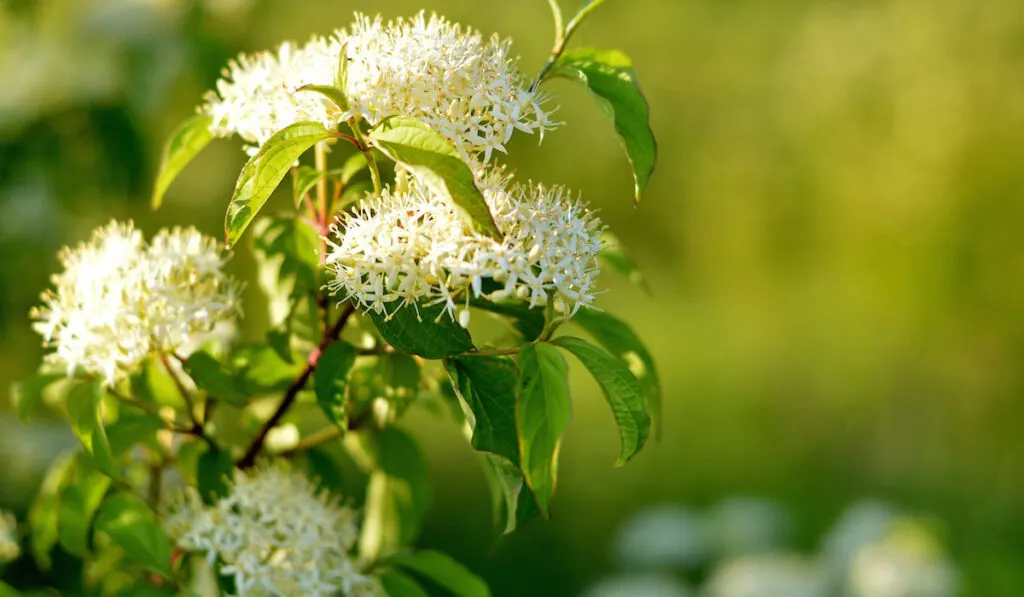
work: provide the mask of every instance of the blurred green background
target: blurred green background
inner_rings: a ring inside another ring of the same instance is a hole
[[[537,146],[535,137],[517,137],[508,162],[524,177],[578,188],[631,250],[651,282],[652,298],[610,273],[600,305],[632,322],[655,354],[665,386],[664,435],[626,467],[612,468],[618,450],[614,425],[593,382],[578,374],[575,415],[562,452],[560,487],[552,522],[535,524],[496,544],[491,528],[489,496],[477,462],[451,420],[423,414],[413,422],[429,456],[436,499],[421,545],[445,549],[490,579],[497,595],[575,595],[613,568],[609,547],[618,524],[643,505],[670,503],[702,507],[734,494],[773,498],[792,511],[795,545],[810,551],[848,503],[867,496],[937,518],[963,577],[962,595],[985,597],[1024,595],[1024,124],[1024,15],[1020,4],[990,0],[776,0],[611,0],[594,13],[575,43],[618,48],[631,55],[648,100],[660,151],[659,168],[639,209],[632,208],[630,170],[609,126],[583,92],[563,82],[554,83],[565,126]],[[148,232],[167,224],[192,224],[216,234],[244,155],[236,142],[217,142],[183,173],[157,215],[146,204],[163,138],[194,109],[229,57],[346,25],[355,10],[399,17],[424,8],[513,40],[524,71],[539,69],[551,44],[552,24],[545,2],[302,0],[215,0],[196,6],[185,0],[1,0],[0,30],[0,382],[31,374],[43,351],[25,315],[57,266],[55,251],[112,218],[133,218]],[[22,512],[50,454],[69,441],[64,433],[0,419],[0,505]],[[244,270],[252,261],[243,249],[235,261]]]

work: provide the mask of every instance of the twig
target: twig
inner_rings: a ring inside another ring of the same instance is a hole
[[[280,421],[294,403],[298,395],[314,372],[324,351],[338,338],[344,326],[354,311],[354,305],[348,303],[333,326],[325,331],[319,346],[311,352],[307,359],[307,363],[303,370],[290,385],[286,391],[278,408],[264,424],[259,431],[242,459],[238,461],[237,466],[242,469],[250,468],[254,465],[268,434]]]
[[[535,91],[557,61],[561,56],[572,35],[589,13],[602,4],[604,0],[591,0],[577,13],[563,29],[562,25],[563,21],[562,15],[556,0],[549,0],[555,22],[556,32],[555,41],[548,60],[543,66],[530,88],[531,92]]]
[[[166,355],[161,355],[160,359],[165,368],[172,379],[174,384],[187,406],[189,419],[195,424],[201,426],[201,422],[197,418],[195,412],[195,406],[187,389],[184,385],[171,366]],[[183,364],[185,361],[175,355]]]

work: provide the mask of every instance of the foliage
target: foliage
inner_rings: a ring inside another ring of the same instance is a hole
[[[491,592],[478,576],[440,551],[414,549],[432,495],[426,463],[402,416],[414,405],[446,401],[465,427],[493,485],[497,527],[506,533],[555,509],[560,445],[572,415],[567,353],[574,355],[601,386],[620,432],[622,465],[643,447],[660,407],[660,387],[651,354],[623,321],[596,310],[591,280],[598,270],[596,255],[585,255],[578,238],[599,248],[604,230],[584,204],[542,186],[516,186],[491,159],[516,129],[529,133],[553,127],[539,85],[552,76],[569,76],[586,85],[612,119],[635,169],[637,201],[654,167],[655,144],[629,59],[617,51],[566,50],[567,39],[599,2],[588,2],[566,27],[556,6],[557,37],[550,61],[534,80],[522,76],[502,45],[434,17],[384,23],[359,17],[352,31],[234,62],[212,99],[170,136],[157,177],[151,206],[158,209],[174,179],[214,138],[238,134],[252,145],[225,212],[225,246],[191,231],[157,235],[131,287],[121,279],[145,243],[131,226],[114,226],[61,259],[79,275],[64,277],[35,326],[56,350],[38,374],[16,387],[18,413],[26,421],[45,399],[61,402],[82,449],[54,463],[30,515],[31,552],[41,567],[49,566],[55,546],[83,561],[89,590],[101,594],[187,595],[200,590],[203,566],[218,579],[220,594],[422,595],[436,585],[457,596],[485,597]],[[445,74],[438,110],[409,103],[421,91],[400,75],[405,63],[397,62],[388,76],[367,77],[363,63],[380,59],[389,34],[413,70],[422,45],[441,53],[437,68],[462,72],[464,54],[481,57],[486,66],[469,85]],[[273,327],[262,344],[235,342],[240,285],[220,268],[248,233],[259,268],[259,287],[266,295]],[[360,216],[377,226],[374,261],[356,262],[338,246]],[[484,342],[469,318],[473,309],[503,320],[516,335],[499,345]],[[437,199],[425,217],[388,220],[388,200]],[[450,255],[435,262],[418,261],[416,228],[423,226]],[[358,488],[322,450],[330,447],[354,461],[366,480]],[[292,418],[314,403],[322,415],[322,427],[297,433]],[[278,213],[269,213],[272,196],[290,172],[292,201]],[[570,320],[580,324],[602,347],[558,332]],[[608,255],[617,270],[636,271],[618,248]],[[442,297],[422,301],[415,284],[428,285]],[[319,479],[313,483],[295,472],[299,463],[307,463]],[[351,498],[362,498],[360,526],[348,506]],[[289,558],[311,563],[312,571],[283,565]],[[79,358],[98,348],[103,342],[103,359]],[[170,493],[164,482],[174,479],[183,485]],[[490,92],[509,85],[513,95]],[[365,37],[383,26],[388,35]],[[167,317],[147,316],[158,306]],[[139,581],[126,586],[123,572]],[[78,352],[61,351],[71,341]]]

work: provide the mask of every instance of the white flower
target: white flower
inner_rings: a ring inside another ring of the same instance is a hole
[[[224,69],[216,85],[216,92],[209,92],[200,111],[212,117],[211,131],[217,136],[226,137],[236,134],[249,144],[247,151],[252,154],[275,133],[292,124],[305,121],[316,121],[329,128],[335,128],[341,120],[341,110],[323,96],[310,91],[298,91],[304,84],[333,85],[341,48],[337,38],[314,37],[310,42],[300,47],[290,42],[283,43],[276,52],[260,52],[248,55],[241,55]]]
[[[331,247],[326,263],[335,275],[327,286],[344,299],[353,298],[365,308],[384,314],[389,303],[444,303],[448,316],[467,324],[465,317],[456,314],[456,301],[484,296],[495,301],[513,297],[527,300],[531,307],[545,306],[550,300],[558,313],[571,317],[579,308],[592,306],[596,296],[597,255],[601,247],[602,224],[585,205],[570,197],[563,188],[513,184],[494,172],[478,183],[504,240],[498,241],[477,232],[446,202],[413,180],[408,193],[396,195],[386,191],[381,198],[368,198],[356,213],[344,215],[332,229],[335,237],[327,239]],[[499,283],[500,288],[487,294],[482,287],[486,279]]]
[[[540,134],[556,125],[550,121],[551,112],[543,107],[547,96],[529,90],[530,82],[518,70],[517,61],[509,56],[511,42],[494,36],[485,41],[477,30],[466,29],[437,15],[426,16],[422,12],[411,19],[398,19],[385,24],[379,16],[373,19],[358,14],[350,33],[340,32],[348,61],[345,90],[351,105],[345,116],[357,114],[374,125],[387,116],[404,115],[420,118],[451,140],[464,156],[480,156],[485,163],[495,150],[503,152],[514,130]]]
[[[315,484],[282,462],[261,466],[248,473],[236,470],[230,493],[210,506],[204,505],[195,489],[188,489],[181,500],[171,506],[164,524],[177,546],[185,551],[205,553],[210,564],[221,561],[220,574],[234,577],[238,597],[358,595],[368,597],[383,597],[383,592],[375,579],[360,573],[350,553],[358,537],[355,511],[341,506],[324,491],[317,491]]]
[[[716,568],[704,588],[703,597],[824,597],[829,594],[826,572],[814,562],[793,554],[779,553],[772,553],[762,555],[746,556],[727,561]]]
[[[43,305],[33,310],[34,327],[55,350],[47,356],[47,360],[65,368],[70,376],[78,368],[85,372],[101,376],[110,384],[130,373],[146,357],[175,351],[188,354],[213,335],[222,333],[224,325],[232,323],[239,310],[239,286],[222,271],[227,255],[217,241],[192,229],[161,230],[148,246],[132,223],[112,223],[93,232],[91,240],[73,249],[66,248],[59,254],[65,270],[51,278],[56,289],[42,294]]]
[[[17,522],[13,514],[4,511],[0,511],[0,564],[11,562],[18,558],[21,552],[17,537]]]
[[[894,522],[887,536],[882,540],[867,546],[858,551],[849,571],[848,586],[850,597],[952,597],[958,593],[958,576],[955,569],[942,552],[937,540],[925,527],[908,519]]]
[[[250,144],[247,150],[252,153],[276,132],[299,121],[316,121],[331,129],[358,115],[372,126],[389,116],[402,115],[419,118],[452,141],[465,158],[488,161],[493,151],[503,152],[514,130],[542,134],[557,125],[549,119],[553,110],[545,109],[546,95],[529,90],[530,81],[518,71],[516,60],[509,57],[511,42],[494,36],[485,41],[477,31],[463,29],[440,16],[419,16],[387,22],[357,14],[351,30],[340,29],[328,37],[315,37],[302,47],[287,41],[276,51],[241,55],[229,64],[201,110],[213,118],[212,132],[219,136],[238,135]],[[350,106],[345,112],[317,93],[298,90],[305,85],[334,85],[342,52],[347,63],[344,90]]]

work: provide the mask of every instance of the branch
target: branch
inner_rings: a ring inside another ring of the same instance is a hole
[[[278,408],[274,413],[264,424],[259,431],[242,459],[238,461],[237,466],[242,469],[252,468],[266,440],[268,434],[280,421],[294,403],[298,395],[314,372],[324,351],[338,338],[344,326],[354,311],[354,306],[348,302],[333,327],[326,330],[319,346],[311,352],[307,359],[307,363],[303,370],[287,389]]]

